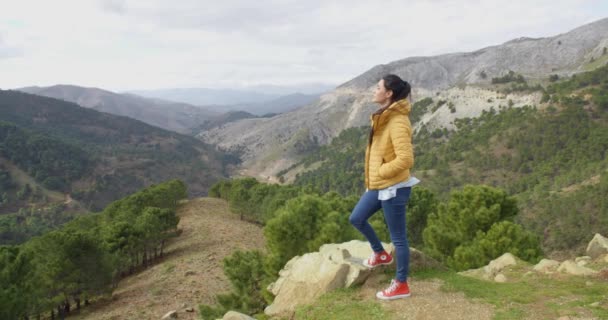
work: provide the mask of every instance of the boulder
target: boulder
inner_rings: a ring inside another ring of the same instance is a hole
[[[229,311],[223,316],[222,320],[255,320],[255,319],[247,315],[234,311]]]
[[[577,265],[574,261],[570,260],[563,261],[556,271],[566,273],[573,275],[582,276],[588,276],[593,275],[597,273],[597,271],[591,269],[586,267]]]
[[[489,264],[483,267],[476,269],[472,269],[460,272],[459,274],[472,277],[479,278],[487,280],[495,280],[496,275],[500,273],[505,267],[512,265],[517,265],[517,258],[510,253],[506,253],[501,256],[489,262]]]
[[[592,240],[589,243],[586,249],[586,254],[592,258],[596,258],[604,254],[608,254],[608,239],[597,233],[596,233]]]
[[[556,261],[557,260],[546,259],[542,259],[540,262],[533,267],[533,270],[543,273],[547,273],[547,274],[555,272],[560,265],[560,262]]]
[[[368,258],[372,253],[372,249],[367,241],[354,240],[338,244],[326,244],[320,247],[319,251],[306,254],[292,258],[279,273],[279,279],[267,288],[275,295],[274,302],[263,311],[269,316],[290,317],[298,305],[311,304],[321,295],[334,289],[347,287],[365,282],[371,273],[382,269],[382,267],[370,270],[362,264],[363,260]],[[410,266],[427,265],[433,265],[433,260],[425,256],[417,250],[410,248]],[[386,251],[393,254],[395,248],[390,244],[383,244]],[[394,262],[391,267],[395,266]]]

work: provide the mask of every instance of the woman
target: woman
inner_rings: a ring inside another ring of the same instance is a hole
[[[350,223],[362,233],[368,240],[374,252],[363,264],[370,268],[393,263],[393,257],[386,252],[368,220],[376,212],[382,207],[394,247],[397,261],[396,278],[392,280],[390,286],[386,289],[377,293],[377,298],[388,300],[408,297],[410,292],[407,280],[409,265],[409,247],[406,232],[406,208],[411,192],[411,187],[420,181],[409,174],[414,162],[413,150],[411,141],[412,131],[409,119],[410,105],[407,99],[411,91],[411,86],[396,75],[389,74],[385,76],[378,82],[373,99],[380,107],[371,117],[372,126],[366,150],[365,163],[365,178],[366,190],[355,207],[350,217]]]

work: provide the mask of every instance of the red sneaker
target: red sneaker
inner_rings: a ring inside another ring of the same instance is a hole
[[[407,281],[403,282],[393,279],[390,286],[386,289],[382,291],[377,292],[376,297],[383,300],[390,300],[409,297],[410,293],[409,287]]]
[[[391,255],[384,250],[382,252],[378,253],[372,253],[372,255],[367,259],[363,261],[363,265],[364,265],[369,268],[373,268],[380,265],[388,265],[392,263],[393,259]]]

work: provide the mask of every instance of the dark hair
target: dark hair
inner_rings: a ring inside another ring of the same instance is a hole
[[[410,84],[406,81],[402,80],[399,76],[392,74],[388,74],[383,77],[385,89],[393,92],[391,99],[391,103],[404,99],[405,99],[409,96],[411,92],[411,88]]]

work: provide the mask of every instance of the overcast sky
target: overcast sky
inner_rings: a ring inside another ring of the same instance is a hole
[[[227,88],[261,84],[294,85],[305,83],[321,83],[340,84],[377,65],[412,56],[423,56],[454,52],[471,51],[519,37],[544,37],[566,32],[579,26],[608,16],[608,0],[511,0],[489,1],[477,0],[339,1],[303,0],[136,0],[0,0],[0,89],[36,85],[71,84],[119,90],[189,87]]]

